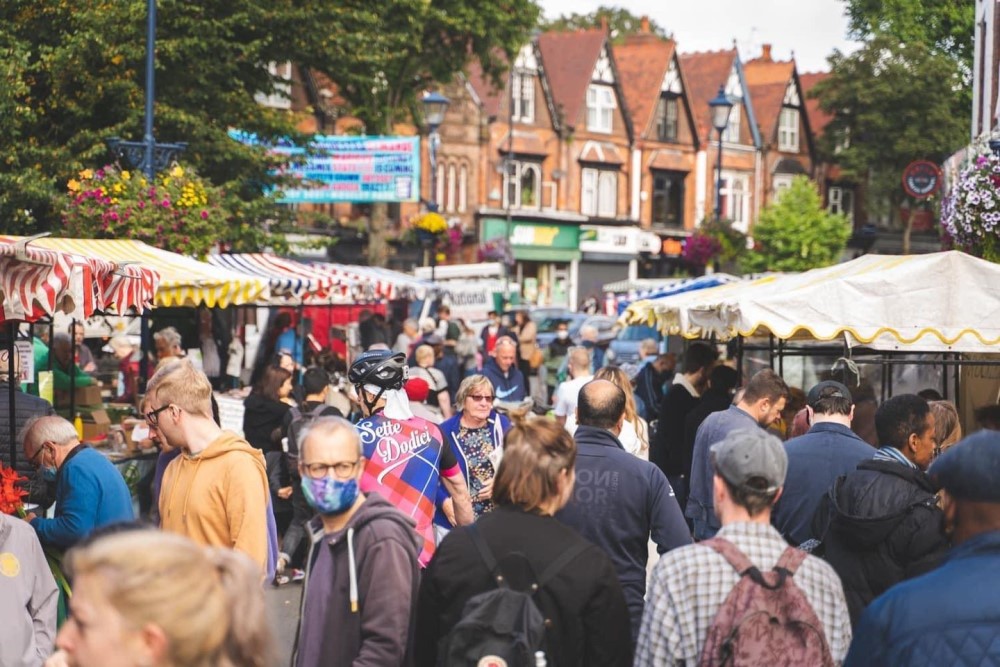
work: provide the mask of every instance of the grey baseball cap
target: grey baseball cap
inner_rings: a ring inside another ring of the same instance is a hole
[[[764,492],[773,493],[784,484],[787,470],[787,455],[781,440],[759,428],[750,428],[731,431],[723,440],[712,445],[710,449],[716,472],[735,487],[745,487],[752,478],[763,478],[768,485]]]

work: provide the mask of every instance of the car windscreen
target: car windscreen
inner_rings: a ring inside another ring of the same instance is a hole
[[[577,319],[583,320],[582,318],[570,317],[550,317],[542,319],[537,325],[538,332],[554,332],[560,324],[566,324],[571,330]]]

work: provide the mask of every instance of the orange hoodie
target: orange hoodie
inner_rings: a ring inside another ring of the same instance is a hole
[[[184,535],[203,545],[231,548],[247,553],[264,571],[267,560],[267,506],[269,491],[264,456],[236,433],[225,431],[197,456],[182,454],[169,463],[164,474],[159,502],[161,526],[164,530]]]

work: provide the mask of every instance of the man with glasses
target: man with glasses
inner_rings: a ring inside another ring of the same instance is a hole
[[[158,503],[162,529],[187,536],[202,545],[231,548],[246,553],[264,570],[269,566],[268,519],[269,488],[263,454],[236,433],[222,430],[212,417],[212,389],[207,377],[187,360],[175,360],[158,370],[148,382],[146,402],[146,419],[160,441],[180,448],[181,454],[171,461],[164,472]]]
[[[81,443],[72,424],[60,416],[46,416],[30,419],[21,432],[24,454],[33,468],[40,469],[44,480],[56,483],[56,501],[54,518],[45,518],[29,513],[26,518],[35,530],[41,543],[62,550],[69,549],[99,527],[114,523],[132,521],[134,517],[131,495],[122,475],[103,455]]]
[[[360,436],[349,422],[337,417],[319,417],[304,427],[300,437],[300,462],[301,485],[308,503],[319,513],[309,524],[311,543],[293,662],[294,667],[411,664],[415,600],[419,578],[418,556],[423,541],[415,530],[415,523],[376,492],[360,493],[365,464]]]

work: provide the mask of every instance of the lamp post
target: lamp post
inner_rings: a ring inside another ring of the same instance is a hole
[[[187,144],[182,142],[156,144],[153,133],[153,122],[155,91],[154,65],[156,20],[156,0],[147,0],[147,28],[144,135],[142,142],[124,141],[117,137],[112,137],[106,140],[108,147],[119,159],[123,159],[142,171],[151,183],[156,172],[166,167],[186,148]]]
[[[724,86],[720,86],[717,96],[709,101],[712,117],[712,125],[719,133],[718,143],[715,214],[716,221],[721,220],[721,213],[722,163],[723,133],[728,124],[733,104],[725,94]]]
[[[422,100],[425,118],[428,126],[428,138],[429,162],[431,173],[428,210],[434,212],[438,211],[439,204],[436,200],[437,176],[437,152],[440,145],[440,137],[438,130],[443,121],[450,102],[448,98],[435,91],[425,94]],[[436,257],[436,241],[431,244],[430,252],[431,270],[431,281],[435,281]]]

